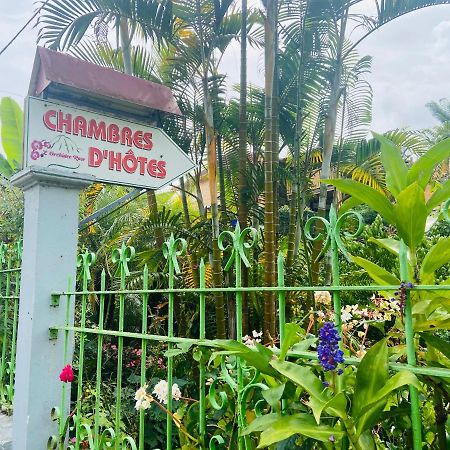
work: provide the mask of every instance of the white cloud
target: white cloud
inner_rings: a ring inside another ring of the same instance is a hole
[[[373,70],[369,78],[374,90],[374,116],[373,129],[379,131],[404,126],[416,128],[428,127],[436,123],[425,107],[426,102],[444,97],[450,98],[450,82],[448,76],[450,72],[450,6],[446,5],[423,9],[396,20],[371,35],[359,48],[360,54],[369,54],[373,56]],[[0,58],[0,96],[13,94],[14,98],[21,102],[26,94],[35,51],[36,30],[28,28]],[[0,48],[14,35],[33,13],[35,6],[32,0],[2,0],[0,8]],[[261,50],[251,49],[249,55],[248,69],[249,73],[249,82],[263,86],[263,54]],[[228,74],[231,83],[239,83],[239,45],[234,43],[224,57],[222,67]],[[366,12],[373,0],[361,5]],[[251,0],[258,7],[261,3],[257,0]]]
[[[428,102],[450,96],[450,82],[446,74],[450,73],[450,60],[449,56],[450,44],[450,6],[438,6],[420,10],[393,21],[369,37],[359,48],[360,53],[373,55],[373,66],[371,75],[368,77],[374,91],[373,129],[379,131],[406,126],[419,129],[434,125],[435,121],[424,105]]]
[[[36,45],[36,30],[29,26],[0,57],[0,96],[10,95],[21,104],[27,92],[29,80],[31,73]],[[0,48],[2,48],[18,31],[28,20],[33,15],[35,6],[31,0],[24,0],[6,1],[4,0],[0,8],[0,28],[2,31],[0,38]]]

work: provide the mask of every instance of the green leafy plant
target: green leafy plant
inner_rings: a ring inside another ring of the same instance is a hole
[[[389,224],[396,228],[398,238],[370,239],[373,243],[399,257],[401,241],[406,244],[408,256],[408,280],[402,280],[390,271],[374,262],[359,256],[352,256],[353,262],[364,269],[374,282],[381,285],[400,285],[401,281],[410,281],[416,284],[433,284],[435,280],[435,273],[450,261],[450,237],[443,237],[434,244],[423,257],[420,265],[418,261],[418,251],[423,243],[429,224],[435,222],[438,215],[436,211],[450,196],[450,180],[441,184],[435,183],[432,178],[435,169],[442,161],[450,157],[450,139],[442,141],[428,150],[409,167],[403,158],[401,150],[385,137],[380,135],[375,135],[380,142],[381,159],[386,175],[387,196],[364,184],[354,180],[334,179],[327,181],[341,191],[352,196],[352,201],[364,202],[373,209]],[[411,293],[415,323],[414,328],[416,332],[439,328],[449,329],[450,325],[449,301],[445,293],[432,293],[422,291]],[[444,280],[443,284],[448,284],[448,280]],[[393,295],[387,292],[386,296]]]
[[[1,136],[1,143],[4,154],[0,153],[0,173],[3,177],[8,178],[22,167],[22,149],[23,127],[23,113],[19,105],[11,97],[5,97],[1,99],[0,106]]]
[[[375,449],[375,442],[372,433],[375,424],[382,422],[384,408],[395,409],[390,399],[405,386],[413,385],[419,388],[420,384],[415,375],[405,369],[392,375],[388,368],[388,349],[387,340],[383,339],[370,348],[357,368],[347,367],[341,371],[330,370],[326,371],[318,364],[300,362],[295,355],[306,344],[307,349],[312,341],[306,340],[298,324],[288,323],[285,327],[285,337],[279,351],[269,349],[257,343],[251,348],[241,343],[230,341],[218,341],[227,354],[240,358],[260,373],[259,378],[245,387],[245,391],[254,391],[253,395],[249,394],[244,397],[256,403],[262,397],[267,405],[264,412],[249,423],[242,433],[245,437],[258,436],[258,448],[265,448],[294,437],[300,442],[313,444],[320,442],[323,448],[332,449],[334,445],[346,441],[351,443],[353,449]],[[248,403],[245,408],[252,409]]]

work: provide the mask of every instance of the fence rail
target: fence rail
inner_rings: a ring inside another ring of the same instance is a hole
[[[8,245],[4,243],[0,243],[0,347],[1,351],[0,360],[0,408],[11,415],[14,393],[14,384],[16,353],[16,344],[19,300],[20,278],[20,270],[22,249],[21,242],[14,245]]]

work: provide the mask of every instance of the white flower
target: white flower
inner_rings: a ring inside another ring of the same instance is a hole
[[[243,342],[247,347],[252,348],[256,347],[255,341],[248,335],[245,335],[243,338]]]
[[[350,312],[344,310],[341,314],[341,319],[343,322],[347,322],[351,320],[353,316],[352,315]]]
[[[151,396],[147,395],[146,396],[146,397],[142,399],[137,401],[135,405],[135,409],[138,410],[145,410],[149,408],[152,400],[154,399]]]
[[[314,294],[314,298],[316,303],[326,305],[326,306],[331,305],[331,295],[329,291],[315,291]]]
[[[135,407],[138,411],[139,410],[143,409],[144,410],[149,408],[152,401],[153,401],[153,397],[146,392],[147,386],[148,385],[144,385],[144,386],[139,388],[136,392],[134,397],[136,401]]]
[[[177,384],[173,384],[172,389],[172,396],[174,400],[179,401],[182,396],[182,394]]]
[[[261,338],[263,334],[261,330],[261,332],[258,332],[255,330],[252,331],[253,338]]]
[[[145,398],[147,394],[146,391],[147,385],[143,385],[145,386],[141,387],[137,390],[134,398],[136,399],[134,400],[140,401]]]
[[[160,402],[167,404],[168,400],[168,384],[166,380],[160,380],[155,386],[155,387],[152,393],[154,393]],[[181,397],[181,392],[177,384],[176,383],[172,385],[172,398],[175,400],[179,400]]]

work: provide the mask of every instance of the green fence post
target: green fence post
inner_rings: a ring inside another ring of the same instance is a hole
[[[280,348],[281,348],[284,337],[286,318],[286,291],[279,291],[278,294],[279,319],[280,344]],[[278,287],[285,287],[284,268],[284,258],[281,252],[279,253],[277,261],[278,283]]]
[[[168,262],[169,280],[169,290],[173,290],[174,286],[175,273],[178,274],[181,272],[178,264],[177,257],[182,255],[185,253],[187,246],[187,242],[182,238],[175,239],[173,233],[163,246],[163,253]],[[169,355],[167,358],[167,369],[168,373],[167,380],[168,387],[167,408],[170,414],[167,414],[166,425],[167,423],[166,436],[166,446],[167,450],[172,450],[172,424],[173,400],[172,396],[173,374],[173,356]],[[169,301],[168,306],[168,337],[173,339],[174,300],[174,293],[171,291],[168,296]],[[168,348],[169,352],[173,347],[173,343],[169,341]]]
[[[102,366],[103,342],[103,334],[98,334],[97,351],[96,380],[95,407],[94,432],[94,445],[96,450],[99,445],[100,435],[99,437],[100,423],[99,424],[100,416],[100,408],[101,388]],[[106,288],[106,273],[104,267],[101,273],[101,293],[99,299],[99,324],[98,322],[99,331],[103,331],[104,327],[104,310],[105,296],[104,292]]]
[[[146,334],[148,325],[147,324],[147,319],[148,313],[147,309],[148,305],[148,279],[149,273],[147,264],[146,264],[143,271],[143,289],[144,293],[142,295],[142,334]],[[141,380],[140,382],[142,388],[146,383],[146,375],[147,341],[146,339],[141,339],[141,371],[140,376]],[[139,412],[139,450],[144,450],[145,424],[145,410],[141,409]]]
[[[305,223],[305,235],[310,241],[324,240],[324,245],[316,260],[317,261],[326,254],[329,248],[331,253],[332,279],[332,286],[340,287],[339,260],[339,250],[351,263],[351,256],[347,251],[341,237],[341,233],[342,227],[347,219],[351,217],[357,220],[358,224],[356,231],[354,233],[344,232],[344,236],[351,239],[356,237],[362,233],[364,225],[363,217],[358,213],[350,210],[338,217],[335,206],[332,204],[329,214],[329,220],[319,216],[313,216]],[[333,291],[334,318],[335,324],[340,334],[342,334],[341,305],[340,290],[337,289]],[[314,222],[321,222],[325,227],[325,237],[321,232],[314,236],[311,233],[311,228]]]
[[[120,276],[119,310],[119,319],[118,330],[120,334],[124,331],[125,294],[124,292],[126,288],[126,277],[130,275],[128,264],[134,257],[135,251],[134,247],[127,246],[123,241],[121,248],[113,250],[112,255],[112,262],[118,264],[118,272]],[[123,345],[124,336],[119,334],[118,339],[118,350],[117,373],[116,400],[115,435],[115,449],[120,450],[121,441],[120,437],[121,433],[121,405],[122,395],[121,391],[122,387]]]
[[[18,322],[19,295],[20,287],[20,272],[22,252],[22,242],[18,241],[15,245],[16,262],[15,269],[14,293],[13,316],[12,326],[11,349],[11,354],[9,372],[9,381],[8,396],[9,402],[12,406],[13,401],[14,391],[15,365],[16,357],[17,324]]]
[[[257,232],[254,228],[248,227],[241,231],[239,222],[237,221],[234,232],[226,230],[219,235],[218,246],[224,252],[229,246],[225,243],[227,236],[231,241],[232,253],[224,268],[225,272],[231,269],[234,261],[235,271],[236,303],[236,340],[242,343],[242,291],[239,289],[242,287],[241,270],[242,262],[246,267],[250,267],[250,263],[244,250],[252,248],[256,244],[257,238]],[[245,418],[240,411],[243,409],[242,400],[242,394],[244,387],[244,379],[243,364],[242,360],[238,356],[236,369],[237,371],[237,393],[238,415],[238,431],[240,432],[245,426]],[[239,450],[243,450],[249,448],[247,444],[248,438],[243,437],[239,437],[238,442]]]
[[[407,361],[409,365],[414,366],[416,365],[416,353],[414,339],[414,333],[412,315],[412,309],[411,296],[409,290],[406,290],[406,298],[404,308],[405,332],[405,336],[407,351]],[[418,450],[422,449],[421,424],[419,395],[417,389],[413,386],[409,386],[411,405],[411,417],[413,436],[413,442],[414,450]],[[409,277],[408,253],[408,249],[403,240],[401,240],[399,253],[400,275],[401,280],[406,283]]]
[[[8,327],[7,329],[8,319],[8,294],[9,286],[8,277],[10,265],[10,259],[7,254],[8,248],[5,243],[1,242],[0,245],[0,298],[1,302],[0,305],[3,318],[2,346],[0,364],[0,406],[5,400],[5,386],[6,364],[6,345],[8,337],[7,335]],[[5,296],[2,295],[3,285],[5,285]]]
[[[80,450],[80,442],[81,420],[82,398],[83,391],[82,387],[83,381],[84,357],[84,347],[86,334],[84,332],[80,332],[79,354],[78,365],[77,394],[77,409],[76,413],[78,417],[76,424],[76,442],[75,446],[76,450]],[[88,284],[91,279],[90,270],[90,266],[95,263],[95,254],[87,251],[85,253],[78,256],[77,265],[81,269],[82,289],[85,293],[88,289]],[[81,315],[80,326],[83,330],[86,325],[86,318],[87,296],[84,292],[81,298]]]
[[[204,357],[202,352],[199,367],[199,427],[200,441],[204,448],[206,445],[206,388],[205,384],[206,378],[205,373],[206,371]],[[205,292],[200,292],[199,299],[199,316],[200,324],[199,337],[201,341],[205,339]],[[205,289],[205,266],[204,259],[201,258],[199,269],[199,285],[200,289]]]

